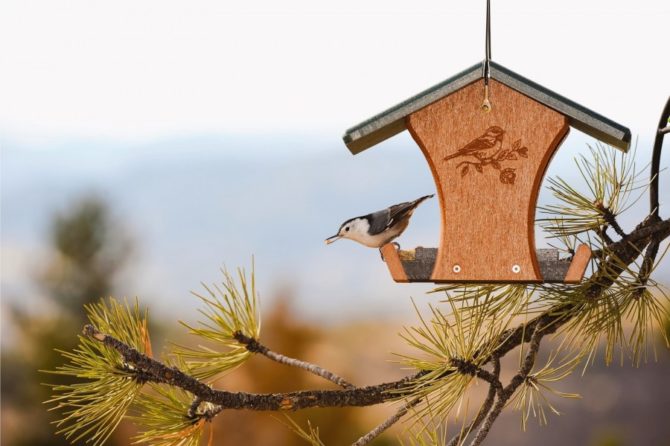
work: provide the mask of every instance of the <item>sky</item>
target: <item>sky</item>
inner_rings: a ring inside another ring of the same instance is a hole
[[[338,139],[346,128],[482,60],[484,52],[484,1],[401,1],[391,0],[319,2],[302,0],[260,1],[89,0],[5,0],[0,7],[0,130],[4,138],[45,147],[54,141],[78,139],[146,141],[200,133],[229,134],[323,134]],[[555,2],[529,0],[492,1],[492,54],[495,61],[551,89],[630,127],[634,135],[649,135],[665,100],[670,63],[663,53],[670,16],[670,1],[570,0]]]
[[[340,140],[347,128],[483,60],[485,1],[246,1],[4,0],[0,5],[0,141],[2,172],[2,289],[22,296],[22,283],[29,282],[36,252],[43,248],[49,217],[83,192],[93,190],[110,199],[118,215],[143,245],[139,279],[126,295],[145,294],[177,302],[201,281],[213,281],[220,265],[245,265],[254,253],[259,271],[266,276],[267,288],[294,287],[308,313],[352,314],[345,304],[367,302],[370,308],[407,311],[407,296],[423,289],[398,287],[389,280],[377,254],[347,244],[325,248],[323,242],[343,220],[430,192],[432,181],[423,160],[406,133],[353,158]],[[640,147],[641,164],[646,163],[655,126],[668,94],[669,59],[664,54],[670,22],[670,1],[565,1],[492,0],[492,60],[630,128]],[[403,243],[429,245],[437,235],[437,205],[429,203],[416,215]],[[572,176],[571,157],[582,152],[588,140],[573,131],[548,173]],[[387,179],[402,175],[406,184],[390,189]],[[183,300],[174,306],[178,311],[191,304]],[[292,272],[298,282],[281,282]],[[246,186],[238,193],[230,192],[241,183]],[[195,218],[201,226],[187,226]],[[231,219],[229,209],[240,211]]]

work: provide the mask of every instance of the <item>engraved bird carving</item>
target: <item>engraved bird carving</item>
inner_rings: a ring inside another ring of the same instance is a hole
[[[500,126],[491,126],[486,130],[484,134],[476,138],[454,153],[448,155],[443,159],[446,161],[457,157],[466,156],[474,156],[479,159],[483,157],[483,152],[493,148],[497,145],[502,146],[502,142],[505,132]]]

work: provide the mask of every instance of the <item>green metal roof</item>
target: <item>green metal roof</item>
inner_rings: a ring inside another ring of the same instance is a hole
[[[483,61],[430,88],[347,130],[342,138],[350,151],[355,154],[367,149],[407,129],[405,117],[441,99],[466,86],[483,78]],[[515,90],[560,113],[568,118],[569,125],[595,138],[627,152],[630,145],[631,134],[629,129],[554,92],[494,62],[490,62],[490,77]]]

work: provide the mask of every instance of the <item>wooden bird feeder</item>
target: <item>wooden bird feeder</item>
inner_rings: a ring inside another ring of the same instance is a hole
[[[357,154],[407,129],[425,156],[435,181],[441,213],[441,232],[439,248],[417,248],[411,251],[398,251],[390,244],[383,247],[382,252],[395,282],[502,282],[535,283],[543,282],[576,283],[581,280],[592,254],[586,244],[579,247],[571,259],[560,260],[557,250],[535,249],[534,227],[537,198],[549,162],[571,127],[626,152],[630,144],[630,130],[555,93],[493,62],[484,61],[347,130],[343,138],[350,151]],[[485,99],[490,101],[490,108],[483,107]],[[490,76],[485,76],[485,66]]]

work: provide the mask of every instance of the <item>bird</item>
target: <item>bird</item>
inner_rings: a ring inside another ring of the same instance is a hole
[[[415,210],[421,203],[427,199],[432,198],[434,194],[423,196],[413,201],[396,204],[385,209],[362,216],[351,218],[342,223],[337,233],[325,240],[326,244],[330,244],[341,238],[349,239],[357,242],[365,246],[375,248],[380,248],[393,240],[403,233],[409,223],[410,218]]]
[[[462,156],[477,156],[481,152],[493,148],[498,144],[502,145],[502,142],[505,132],[500,126],[491,126],[486,130],[484,134],[476,138],[454,153],[449,155],[444,158],[445,161],[454,158]]]

